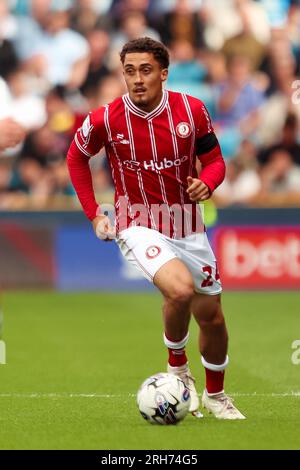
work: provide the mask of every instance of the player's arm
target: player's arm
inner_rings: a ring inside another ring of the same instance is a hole
[[[209,198],[217,187],[223,182],[225,175],[225,164],[222,155],[219,143],[212,127],[209,115],[205,107],[203,107],[202,120],[199,125],[198,134],[196,138],[196,154],[200,161],[202,168],[199,175],[199,178],[192,178],[190,175],[187,179],[188,185],[187,191],[191,200],[194,201],[203,201]]]
[[[98,238],[105,240],[113,239],[115,234],[107,216],[101,213],[100,207],[95,198],[92,177],[89,164],[89,160],[92,156],[97,154],[104,145],[105,134],[104,117],[103,119],[104,110],[102,109],[93,112],[88,115],[80,129],[78,129],[70,146],[67,156],[67,163],[72,183],[76,192],[83,209],[87,217],[92,223],[95,232]]]

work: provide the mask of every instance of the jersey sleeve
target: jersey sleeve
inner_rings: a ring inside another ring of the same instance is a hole
[[[104,108],[99,109],[89,113],[81,127],[77,131],[71,144],[67,156],[67,164],[71,180],[83,209],[88,219],[92,220],[96,217],[99,207],[96,201],[93,186],[92,177],[89,164],[89,158],[99,153],[105,143],[106,135],[104,120]]]
[[[95,155],[100,151],[104,144],[106,135],[105,127],[104,122],[104,108],[100,108],[100,109],[90,112],[85,119],[81,127],[77,131],[74,137],[74,141],[79,151],[87,157],[91,157]]]
[[[204,104],[200,102],[201,103],[197,114],[196,139],[195,147],[196,149],[196,154],[201,163],[202,167],[199,177],[208,187],[211,193],[223,182],[225,175],[225,164],[217,137],[216,137],[210,116],[208,111]]]

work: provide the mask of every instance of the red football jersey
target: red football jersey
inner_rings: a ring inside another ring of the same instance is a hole
[[[202,164],[201,180],[208,185],[211,192],[220,184],[224,177],[224,164],[207,109],[201,101],[190,96],[164,90],[160,104],[152,112],[146,112],[135,106],[127,94],[109,104],[89,113],[82,126],[77,132],[68,154],[68,165],[73,183],[84,210],[90,221],[96,216],[98,206],[95,200],[88,162],[89,157],[94,156],[104,145],[115,187],[116,231],[135,225],[143,225],[160,231],[171,237],[180,238],[196,231],[203,230],[203,226],[199,204],[191,202],[187,193],[187,176],[198,177],[196,169],[196,156],[198,155]]]

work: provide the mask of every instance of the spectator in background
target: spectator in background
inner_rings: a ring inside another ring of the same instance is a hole
[[[8,149],[13,149],[8,152],[16,153],[20,148],[22,141],[25,139],[26,131],[22,124],[15,120],[12,114],[11,103],[11,95],[8,87],[5,81],[0,77],[0,104],[1,102],[0,111],[0,153]]]
[[[72,10],[71,23],[72,28],[81,34],[86,37],[89,33],[91,31],[97,28],[105,27],[107,29],[111,27],[112,22],[106,14],[111,5],[112,1],[110,0],[77,0],[74,5]]]
[[[17,21],[15,17],[9,12],[8,4],[7,0],[0,0],[0,73],[3,78],[5,78],[15,69],[18,64],[18,59],[15,50],[13,46],[12,41],[16,34],[17,30]]]
[[[108,53],[110,45],[110,40],[108,32],[102,29],[92,29],[87,35],[87,39],[89,44],[90,50],[90,61],[88,70],[87,75],[84,82],[81,87],[81,90],[84,95],[90,98],[95,94],[99,83],[103,78],[109,74],[109,69],[107,64],[108,60]]]
[[[96,99],[94,108],[104,105],[112,101],[116,98],[122,95],[126,92],[125,83],[120,78],[120,77],[114,74],[110,74],[101,80],[99,84],[95,95],[95,99]]]
[[[295,70],[296,72],[296,63],[291,51],[291,47],[285,29],[272,30],[272,40],[269,47],[268,58],[264,65],[264,71],[270,79],[270,85],[267,91],[269,98],[264,104],[261,111],[261,126],[258,134],[260,146],[269,146],[276,142],[283,128],[285,119],[289,112],[296,115],[299,122],[300,117],[300,106],[293,99],[293,95],[295,91],[293,84],[296,79]]]
[[[63,85],[70,89],[77,89],[83,82],[87,73],[89,61],[89,47],[85,38],[78,33],[69,29],[70,19],[70,6],[73,4],[69,1],[60,3],[52,1],[47,15],[44,19],[43,29],[37,37],[37,41],[32,48],[31,53],[26,63],[28,72],[40,76],[48,81],[50,87],[58,85]]]
[[[108,66],[112,72],[117,72],[122,73],[122,69],[120,65],[119,52],[123,44],[131,40],[146,36],[159,41],[159,33],[155,30],[149,27],[145,14],[140,8],[135,10],[125,10],[120,19],[119,28],[112,33]]]
[[[186,41],[193,45],[193,47],[200,48],[204,46],[203,35],[203,25],[199,14],[192,6],[193,2],[186,0],[176,0],[174,7],[164,15],[157,19],[156,26],[164,43],[169,46],[173,41]]]
[[[204,56],[204,61],[208,76],[209,83],[213,86],[216,86],[226,81],[227,77],[226,61],[224,55],[221,51],[213,51],[207,50]]]
[[[279,193],[287,195],[290,193],[298,193],[299,199],[300,202],[300,168],[294,164],[291,155],[287,151],[278,149],[271,154],[267,164],[263,168],[261,172],[262,188],[262,192],[271,194],[274,193]]]
[[[14,38],[17,32],[17,21],[14,15],[11,14],[9,6],[9,1],[7,0],[0,0],[0,38],[3,39],[10,40]]]
[[[28,176],[31,167],[33,175],[40,175],[45,184],[47,196],[42,199],[47,206],[54,194],[73,194],[65,183],[65,168],[62,159],[75,128],[79,127],[87,109],[93,109],[112,100],[125,92],[119,65],[120,44],[134,37],[149,35],[158,40],[160,34],[169,44],[172,56],[168,85],[171,89],[194,95],[205,101],[214,119],[224,157],[233,162],[228,165],[228,176],[218,195],[221,204],[272,204],[283,195],[280,191],[260,190],[255,194],[262,183],[259,176],[267,179],[264,166],[274,175],[279,163],[268,166],[277,151],[289,153],[295,166],[300,164],[300,144],[298,140],[300,112],[297,76],[300,71],[300,0],[29,0],[0,0],[0,128],[7,127],[7,134],[0,136],[0,148],[11,146],[7,151],[0,150],[0,207],[23,207],[27,196],[29,204],[35,204],[36,184]],[[108,191],[111,183],[104,157],[101,165],[94,168],[95,191]],[[26,131],[28,135],[24,145],[15,146],[15,139],[23,141]]]
[[[201,84],[205,78],[206,74],[206,68],[200,61],[196,59],[196,51],[190,42],[184,39],[180,39],[173,42],[171,46],[171,53],[172,63],[170,66],[167,84],[169,89],[180,92],[188,93],[200,98],[201,88]]]
[[[270,27],[264,7],[254,0],[203,0],[202,16],[205,20],[205,31],[204,35],[207,46],[213,50],[221,50],[227,40],[241,34],[245,28],[245,21],[247,31],[261,44],[266,45],[270,38]]]
[[[23,191],[32,194],[36,193],[36,192],[45,194],[48,193],[49,179],[47,173],[44,169],[43,165],[36,159],[29,155],[25,156],[18,162],[18,166],[15,169],[13,177],[11,183],[11,189],[15,191]]]
[[[7,82],[5,82],[0,78],[0,118],[9,117],[21,125],[27,132],[36,129],[45,124],[47,118],[44,101],[40,96],[36,95],[34,90],[32,90],[30,79],[23,68],[19,66],[9,73],[7,78]]]
[[[221,127],[234,127],[238,126],[243,135],[249,135],[255,131],[258,125],[258,111],[264,100],[263,92],[256,88],[251,75],[251,68],[249,59],[244,56],[232,56],[228,61],[228,76],[227,80],[218,86],[219,97],[217,101],[216,120]]]
[[[51,196],[57,196],[61,198],[61,196],[75,196],[75,191],[70,181],[69,174],[65,161],[61,161],[56,163],[51,167],[51,171],[52,187]]]
[[[227,169],[225,179],[222,185],[214,192],[214,200],[219,206],[236,205],[244,205],[251,204],[253,200],[261,190],[261,181],[257,170],[258,166],[256,158],[256,149],[252,142],[248,140],[243,140],[240,147],[238,155],[227,163]]]
[[[24,146],[18,160],[18,163],[22,161],[31,159],[38,163],[42,167],[47,168],[57,161],[62,161],[64,158],[64,153],[65,143],[60,140],[58,135],[50,127],[49,122],[41,128],[29,134],[24,142]]]
[[[24,128],[12,119],[10,118],[6,118],[4,119],[0,119],[0,152],[1,152],[10,147],[14,147],[20,143],[25,137],[25,132]]]
[[[74,129],[81,125],[84,119],[86,109],[84,107],[81,112],[80,108],[76,109],[72,102],[73,96],[63,87],[57,86],[49,92],[46,98],[46,106],[48,118],[48,122],[47,124],[49,128],[53,133],[53,139],[55,143],[54,147],[64,154],[66,149],[67,149],[72,138],[72,134]]]
[[[70,181],[66,178],[64,153],[69,140],[65,141],[65,137],[56,132],[51,127],[49,122],[46,125],[34,132],[30,133],[25,141],[22,151],[14,166],[12,178],[8,189],[13,192],[18,204],[24,203],[24,195],[28,196],[28,203],[35,208],[50,207],[54,194],[67,195],[72,195],[74,194]]]
[[[112,48],[119,52],[123,43],[141,37],[150,37],[155,40],[159,40],[159,33],[155,30],[149,27],[146,16],[142,11],[136,10],[130,10],[123,13],[120,20],[120,26],[118,32],[114,32],[112,36]]]
[[[10,116],[11,116],[25,128],[29,131],[36,129],[42,126],[46,123],[47,118],[44,99],[36,94],[34,89],[32,89],[30,80],[22,67],[18,67],[8,75],[7,80],[10,92],[9,109]]]
[[[273,29],[285,28],[286,23],[288,19],[289,11],[291,4],[291,0],[278,0],[274,1],[266,0],[258,0],[264,9],[267,15],[268,20],[271,27]]]
[[[257,158],[258,162],[262,165],[266,165],[272,159],[272,155],[277,152],[282,151],[287,153],[292,157],[292,162],[300,167],[300,144],[298,143],[299,123],[296,114],[288,114],[282,130],[282,134],[280,140],[275,144],[270,146],[263,149],[258,153]]]
[[[31,0],[27,2],[27,8],[19,8],[25,6],[25,2],[16,6],[17,14],[16,18],[17,22],[17,31],[14,37],[14,46],[20,61],[23,62],[32,57],[32,49],[42,42],[44,35],[44,29],[46,26],[48,19],[48,15],[52,0]]]
[[[261,186],[260,178],[255,170],[245,170],[237,159],[232,159],[227,164],[226,177],[221,187],[216,192],[214,196],[214,200],[219,207],[233,205],[249,205],[254,197],[260,192]]]
[[[141,12],[144,16],[148,17],[148,13],[150,8],[150,4],[151,4],[153,0],[111,0],[111,6],[109,11],[109,15],[114,21],[114,30],[118,30],[120,26],[120,21],[125,13],[129,11],[136,11]]]
[[[228,77],[224,82],[219,84],[215,87],[216,95],[216,101],[215,120],[221,147],[225,158],[228,159],[235,156],[243,139],[255,137],[259,123],[260,118],[259,111],[264,100],[263,93],[257,88],[255,83],[251,74],[249,58],[242,56],[235,56],[228,60],[227,69]]]
[[[6,79],[9,74],[18,66],[18,59],[13,46],[11,42],[5,39],[1,39],[1,32],[0,34],[0,69],[2,77]]]
[[[250,65],[252,71],[258,69],[262,62],[266,52],[266,48],[263,41],[259,40],[255,34],[255,28],[252,20],[254,20],[251,13],[253,6],[253,2],[248,0],[235,0],[236,10],[240,17],[240,32],[229,39],[225,40],[222,50],[226,59],[230,59],[233,56],[244,56],[249,59]]]
[[[8,75],[18,66],[18,60],[12,41],[16,34],[17,28],[17,22],[15,17],[10,14],[7,0],[0,0],[0,76],[6,80]],[[3,80],[0,79],[2,82],[1,87],[3,87]]]
[[[300,4],[298,0],[293,5],[292,3],[289,13],[287,24],[287,33],[291,46],[293,54],[297,63],[297,72],[300,73]]]

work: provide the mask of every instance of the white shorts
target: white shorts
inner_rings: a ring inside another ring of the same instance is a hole
[[[120,232],[117,238],[117,243],[123,255],[127,261],[138,269],[149,281],[153,282],[153,279],[158,270],[167,262],[175,258],[180,259],[189,270],[192,275],[196,292],[212,295],[219,294],[222,290],[220,279],[217,268],[216,259],[208,241],[206,233],[197,233],[181,239],[172,239],[155,230],[140,226],[138,227],[131,227]]]

